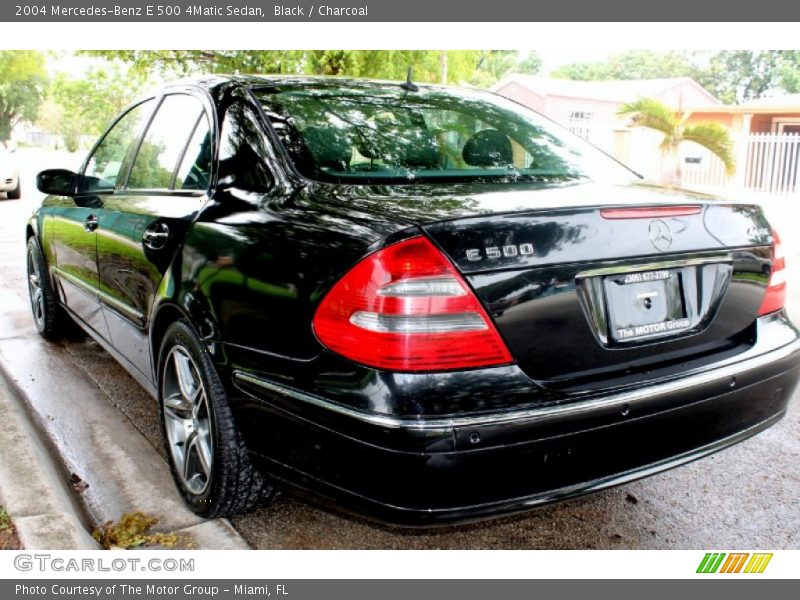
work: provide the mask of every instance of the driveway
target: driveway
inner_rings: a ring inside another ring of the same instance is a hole
[[[800,548],[800,469],[800,405],[796,394],[787,417],[775,427],[735,447],[689,465],[629,485],[539,509],[523,516],[440,530],[408,531],[381,527],[325,510],[287,494],[270,506],[231,520],[252,547],[267,549],[312,548],[385,549],[627,549]],[[15,331],[0,331],[0,344],[8,337],[24,335],[33,344],[46,344],[33,334],[26,298],[24,267],[24,222],[42,196],[34,191],[33,176],[40,169],[50,166],[76,167],[78,156],[21,149],[19,155],[24,197],[18,201],[0,200],[0,282],[17,291],[1,310],[14,314]],[[156,411],[151,399],[98,345],[81,335],[60,343],[69,355],[73,367],[89,374],[117,409],[125,414],[152,446],[154,452],[160,452]],[[800,198],[766,199],[769,212],[783,234],[794,282],[800,282],[800,237],[789,239],[790,226],[800,218]],[[800,285],[789,289],[794,314],[800,315]]]

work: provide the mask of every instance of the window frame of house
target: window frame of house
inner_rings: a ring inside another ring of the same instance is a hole
[[[584,110],[570,110],[568,121],[568,128],[570,132],[587,141],[589,141],[592,133],[592,127],[595,117],[595,112]]]
[[[800,127],[800,117],[772,117],[771,133],[781,135],[785,133],[784,129],[786,125]],[[788,132],[793,134],[793,132]]]

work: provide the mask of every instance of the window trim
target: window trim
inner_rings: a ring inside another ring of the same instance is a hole
[[[94,144],[81,165],[79,172],[79,176],[74,184],[73,195],[75,197],[90,195],[98,196],[101,195],[114,195],[119,188],[119,181],[116,181],[114,189],[100,190],[84,190],[80,189],[81,183],[85,176],[88,165],[98,149],[118,123],[138,107],[157,99],[159,95],[151,95],[139,99],[128,105],[111,123],[104,132]],[[130,166],[126,164],[131,145],[126,150],[122,160],[121,169],[125,168],[126,173],[124,179],[127,180],[127,172]],[[135,134],[132,143],[138,145],[142,133],[140,125]],[[146,118],[148,125],[153,114],[154,108]]]
[[[176,190],[175,186],[177,181],[177,177],[191,143],[202,121],[205,119],[207,126],[208,124],[209,135],[211,135],[211,127],[204,110],[198,117],[193,126],[190,134],[178,158],[177,162],[170,184],[170,191],[193,191],[195,192],[203,190],[186,190],[182,188],[180,190]],[[213,171],[213,155],[212,153],[211,164],[211,171]],[[211,180],[212,172],[209,172],[209,185]]]
[[[149,116],[146,123],[142,128],[137,137],[133,152],[132,151],[131,159],[128,164],[126,173],[121,185],[118,185],[115,191],[118,192],[124,191],[127,193],[129,180],[132,169],[144,139],[155,117],[163,103],[165,96],[162,92],[156,97],[156,104]]]
[[[192,196],[207,195],[211,187],[215,162],[212,160],[211,171],[209,179],[209,186],[204,190],[175,190],[174,185],[177,174],[200,119],[205,117],[209,125],[209,132],[212,137],[212,158],[214,155],[216,140],[215,132],[211,126],[212,121],[208,116],[208,107],[203,97],[196,93],[192,93],[193,89],[166,89],[158,97],[158,104],[151,114],[146,125],[138,138],[135,151],[127,169],[127,173],[123,185],[116,190],[127,195],[169,195]],[[188,96],[198,101],[202,109],[190,132],[184,143],[172,172],[170,180],[170,186],[166,188],[129,188],[129,182],[132,171],[144,140],[156,116],[166,100],[170,96]]]

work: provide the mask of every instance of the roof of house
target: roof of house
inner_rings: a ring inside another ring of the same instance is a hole
[[[737,114],[796,114],[800,113],[800,93],[795,93],[754,99],[740,104],[719,106],[719,105],[696,106],[691,109],[693,113],[714,113]]]
[[[793,109],[800,112],[800,93],[794,93],[754,99],[738,105],[743,108],[766,108],[764,107],[774,108]]]
[[[492,87],[492,91],[497,91],[512,83],[520,85],[541,96],[558,96],[574,98],[582,98],[613,102],[629,102],[641,97],[648,97],[655,96],[678,85],[689,83],[695,86],[706,96],[711,104],[721,104],[721,102],[690,77],[596,81],[579,81],[518,74],[513,74],[506,77]]]

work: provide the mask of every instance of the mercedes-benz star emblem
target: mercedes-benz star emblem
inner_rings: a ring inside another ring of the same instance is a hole
[[[656,249],[663,252],[668,250],[672,244],[672,233],[668,225],[663,220],[655,219],[651,221],[649,228],[649,233],[650,241]]]

